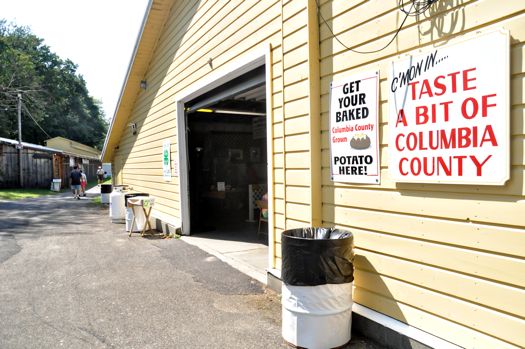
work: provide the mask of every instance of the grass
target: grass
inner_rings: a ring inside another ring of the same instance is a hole
[[[54,195],[58,193],[47,189],[30,189],[14,188],[12,189],[0,189],[0,200],[18,200],[32,198],[36,198],[48,195]],[[87,189],[91,188],[97,185],[97,180],[93,180],[88,182]],[[102,205],[100,201],[100,196],[96,196],[93,200],[94,203]],[[110,177],[104,181],[103,184],[112,184],[112,178]],[[70,191],[68,184],[65,188],[61,189],[61,193],[62,192]]]
[[[43,196],[50,195],[54,195],[58,193],[47,189],[27,189],[17,188],[15,189],[0,189],[0,199],[7,200],[18,200],[32,198],[37,198]]]

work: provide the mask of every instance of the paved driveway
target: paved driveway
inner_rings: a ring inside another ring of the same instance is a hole
[[[135,234],[129,239],[123,225],[111,224],[106,209],[92,203],[90,198],[75,200],[69,195],[62,195],[11,202],[0,201],[0,348],[264,348],[284,348],[280,332],[281,311],[278,295],[265,289],[263,285],[196,247],[176,239],[147,239]],[[361,338],[355,337],[348,348],[379,348]]]
[[[262,285],[195,247],[178,240],[146,239],[138,235],[128,238],[122,225],[111,224],[106,209],[101,209],[87,199],[77,201],[65,195],[12,202],[0,202],[0,348],[9,348],[273,348],[284,347],[280,335],[280,309],[277,295],[263,289]]]

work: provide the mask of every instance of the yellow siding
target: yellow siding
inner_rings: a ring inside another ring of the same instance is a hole
[[[312,76],[311,62],[319,60],[312,53],[312,47],[317,48],[317,38],[314,46],[308,42],[313,32],[307,27],[311,20],[311,14],[316,12],[311,6],[315,1],[303,0],[301,1],[283,1],[281,10],[282,28],[281,39],[282,59],[281,66],[282,76],[281,83],[283,119],[280,132],[275,133],[283,136],[278,144],[280,153],[276,159],[275,166],[283,169],[281,177],[277,178],[282,184],[282,188],[276,184],[275,197],[280,199],[274,210],[283,216],[276,216],[275,249],[278,257],[280,253],[280,229],[288,229],[300,226],[311,225],[314,218],[316,208],[312,199],[317,190],[312,173],[312,164],[316,157],[317,148],[312,148],[318,138],[318,132],[311,120],[319,120],[312,106],[318,103],[318,93],[312,94],[312,86],[317,87],[318,75]],[[280,266],[280,261],[276,260],[276,266]]]
[[[116,155],[124,163],[121,172],[122,181],[132,186],[134,190],[148,192],[158,198],[154,209],[180,220],[179,186],[178,179],[174,176],[171,182],[164,182],[162,175],[161,151],[163,139],[171,139],[172,170],[176,165],[178,144],[177,140],[175,95],[196,82],[233,61],[239,56],[263,44],[272,44],[272,66],[275,90],[273,97],[277,122],[282,119],[282,112],[277,111],[282,105],[282,63],[280,5],[279,1],[197,1],[186,0],[174,2],[154,50],[150,64],[143,79],[148,80],[148,88],[138,94],[127,122],[137,123],[138,132],[135,136],[124,130]],[[282,133],[277,132],[274,144],[276,152],[284,150]],[[207,64],[209,57],[213,57],[213,71]],[[276,158],[275,169],[284,168]],[[282,128],[282,124],[277,123],[274,128]],[[279,187],[275,195],[279,198]],[[284,172],[280,177],[284,179]]]
[[[170,183],[163,180],[161,157],[163,139],[170,139],[172,160],[178,158],[178,146],[175,95],[264,44],[271,45],[272,106],[268,113],[272,124],[274,231],[275,268],[281,268],[281,231],[313,224],[320,218],[323,225],[343,227],[354,232],[356,247],[356,274],[354,298],[356,302],[462,346],[470,348],[525,347],[525,339],[525,197],[525,6],[521,0],[498,1],[494,0],[439,2],[434,5],[429,16],[409,17],[393,44],[378,53],[359,54],[346,50],[322,23],[316,28],[307,26],[315,21],[315,0],[251,0],[213,1],[173,0],[173,5],[165,23],[153,23],[163,28],[158,39],[147,42],[154,50],[144,75],[135,78],[148,80],[148,90],[138,92],[132,103],[121,105],[118,113],[129,113],[126,123],[135,122],[139,133],[134,136],[124,127],[114,158],[117,183],[131,184],[136,191],[146,191],[158,197],[155,211],[180,219],[179,182],[175,176]],[[453,40],[465,34],[492,28],[505,28],[511,32],[511,179],[503,186],[477,186],[395,183],[388,174],[388,66],[397,55],[447,39]],[[329,82],[372,68],[380,71],[380,132],[381,186],[331,183],[329,164]],[[394,34],[404,17],[397,8],[398,0],[320,0],[322,13],[342,42],[362,50],[372,50],[383,46]],[[213,69],[207,63],[212,57]]]
[[[355,300],[359,303],[460,345],[471,348],[521,347],[525,346],[525,231],[525,150],[524,124],[525,70],[523,57],[525,38],[525,6],[522,1],[507,1],[483,0],[436,4],[429,17],[409,17],[395,42],[380,53],[358,54],[347,50],[334,39],[324,24],[320,24],[321,125],[323,181],[322,185],[323,223],[349,229],[355,233],[356,254]],[[437,41],[447,36],[453,38],[477,30],[503,27],[511,31],[511,180],[504,186],[473,186],[396,183],[389,178],[387,163],[388,143],[388,66],[397,55]],[[329,119],[329,82],[358,72],[377,68],[381,71],[380,100],[381,185],[355,185],[330,182],[328,129]],[[378,1],[323,1],[321,7],[322,13],[342,42],[361,50],[371,50],[382,47],[391,37],[405,16],[396,8],[397,0]]]

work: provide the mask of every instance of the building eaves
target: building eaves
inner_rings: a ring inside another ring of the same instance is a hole
[[[150,0],[146,11],[128,67],[126,77],[122,86],[120,95],[104,144],[101,156],[102,162],[110,162],[113,157],[114,148],[118,145],[135,101],[140,90],[140,82],[143,78],[147,70],[155,48],[155,44],[159,37],[172,4],[175,0]]]

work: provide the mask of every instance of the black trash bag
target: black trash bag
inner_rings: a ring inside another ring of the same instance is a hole
[[[112,192],[113,186],[110,184],[101,184],[101,188],[100,190],[101,194],[110,194]]]
[[[328,284],[338,284],[353,282],[353,263],[354,257],[352,232],[331,228],[298,228],[282,232],[282,280],[285,284],[293,286],[314,286]]]

